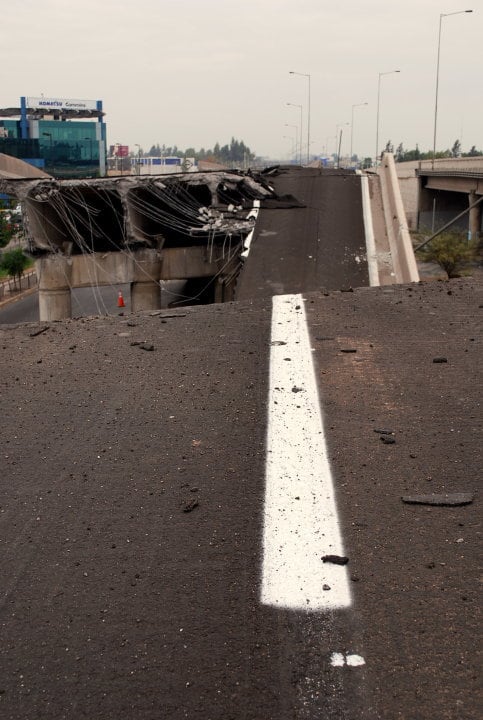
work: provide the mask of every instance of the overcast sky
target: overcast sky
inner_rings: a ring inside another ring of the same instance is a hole
[[[259,155],[285,159],[293,148],[294,125],[300,125],[300,110],[285,104],[303,105],[304,143],[307,135],[308,79],[288,72],[311,74],[311,151],[335,150],[336,127],[343,126],[343,153],[349,151],[351,118],[353,114],[353,151],[362,156],[375,156],[378,76],[399,68],[400,73],[380,77],[380,150],[388,140],[409,148],[432,149],[433,138],[439,15],[473,8],[474,13],[442,18],[437,147],[444,150],[460,138],[464,151],[474,145],[483,149],[483,96],[481,73],[483,62],[483,2],[477,0],[224,0],[15,0],[3,0],[0,15],[0,107],[18,106],[20,95],[104,100],[109,143],[139,144],[147,151],[153,144],[204,147],[228,143],[234,135]]]

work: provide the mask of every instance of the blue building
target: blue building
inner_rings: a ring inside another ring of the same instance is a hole
[[[66,178],[97,177],[106,175],[106,125],[103,120],[104,114],[101,101],[39,97],[20,97],[20,107],[0,109],[0,152],[16,157],[44,170],[55,177]]]

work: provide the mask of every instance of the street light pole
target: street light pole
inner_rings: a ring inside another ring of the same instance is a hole
[[[381,73],[379,73],[378,83],[377,106],[376,132],[376,146],[375,163],[375,167],[377,170],[379,155],[379,125],[380,103],[380,93],[381,77],[383,76],[400,72],[400,70],[394,70]]]
[[[299,130],[297,125],[285,124],[286,127],[290,127],[295,129],[295,162],[297,162],[297,148],[298,142]]]
[[[291,155],[293,159],[295,152],[294,137],[283,135],[283,139],[287,139],[291,141]]]
[[[340,168],[340,155],[341,151],[342,133],[342,129],[345,125],[346,126],[350,124],[347,122],[345,123],[341,123],[336,126],[336,146],[337,168]],[[340,136],[339,138],[339,128],[341,129]]]
[[[138,148],[137,157],[137,170],[135,174],[140,175],[141,173],[141,149],[139,144],[135,144],[135,148],[136,146]]]
[[[288,101],[287,106],[296,107],[300,109],[300,134],[299,155],[300,165],[302,165],[302,139],[303,117],[303,106],[298,104],[290,103]]]
[[[438,102],[439,78],[440,54],[442,24],[442,18],[456,15],[474,12],[470,9],[471,10],[466,10],[449,13],[441,13],[439,17],[439,24],[438,43],[437,56],[436,79],[435,101],[434,122],[433,147],[432,164],[432,169],[434,169],[434,165],[436,149],[437,122]]]
[[[302,73],[293,71],[289,71],[289,74],[302,76],[308,78],[308,102],[307,125],[307,165],[310,161],[310,135],[311,113],[311,75],[307,73]]]
[[[350,150],[350,161],[352,167],[353,145],[353,136],[354,114],[354,109],[360,107],[366,106],[368,105],[367,101],[362,103],[354,104],[352,105],[351,122],[351,129]]]

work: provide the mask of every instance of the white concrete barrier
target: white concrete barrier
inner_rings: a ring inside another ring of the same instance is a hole
[[[385,221],[392,258],[396,283],[419,282],[419,274],[410,236],[398,181],[393,153],[384,153],[378,172],[380,179]]]

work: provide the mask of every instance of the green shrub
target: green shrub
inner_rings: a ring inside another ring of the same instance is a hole
[[[461,275],[462,270],[477,259],[478,241],[469,241],[463,233],[457,232],[445,232],[437,236],[429,243],[417,252],[417,256],[424,262],[436,262],[447,274],[448,278],[455,278]]]
[[[30,258],[23,252],[22,248],[16,248],[3,252],[0,258],[0,268],[15,279],[19,279],[20,281],[21,276],[30,263]]]
[[[17,229],[15,225],[11,222],[10,215],[0,209],[0,248],[6,247],[14,235]]]

